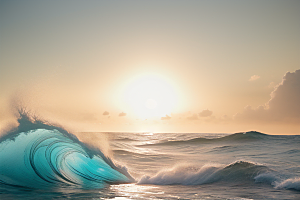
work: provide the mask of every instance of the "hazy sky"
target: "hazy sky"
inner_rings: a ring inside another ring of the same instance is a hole
[[[300,1],[253,0],[255,1],[237,0],[178,1],[174,0],[154,1],[80,1],[73,0],[59,1],[28,1],[0,0],[0,127],[13,120],[13,108],[15,104],[21,105],[45,119],[57,122],[78,131],[127,131],[186,132],[233,132],[253,130],[274,134],[300,134],[300,70],[300,31]]]

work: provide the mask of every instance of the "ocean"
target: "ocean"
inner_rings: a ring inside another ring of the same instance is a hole
[[[24,114],[19,120],[20,125],[16,128],[3,134],[0,140],[0,199],[116,199],[120,200],[133,199],[229,199],[237,200],[256,199],[300,199],[300,135],[270,135],[254,131],[237,133],[114,133],[82,133],[72,134],[61,127],[37,120],[31,120]]]

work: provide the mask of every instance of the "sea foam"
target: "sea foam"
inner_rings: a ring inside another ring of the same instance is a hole
[[[185,185],[198,185],[210,183],[223,181],[228,182],[238,182],[251,181],[260,174],[266,173],[271,171],[268,167],[250,162],[244,161],[237,161],[226,166],[218,164],[208,164],[203,166],[199,168],[194,166],[177,166],[171,169],[161,171],[155,175],[151,177],[147,176],[142,177],[138,183],[141,184],[174,185],[174,184]]]

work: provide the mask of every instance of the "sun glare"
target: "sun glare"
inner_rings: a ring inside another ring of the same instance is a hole
[[[171,113],[178,102],[178,97],[176,94],[174,89],[170,83],[165,79],[161,76],[152,74],[148,74],[146,75],[142,75],[135,78],[129,82],[124,90],[124,94],[123,95],[125,99],[126,105],[135,113],[138,118],[142,119],[159,118],[166,115]]]
[[[148,99],[145,104],[148,109],[155,109],[157,105],[157,102],[153,99]]]

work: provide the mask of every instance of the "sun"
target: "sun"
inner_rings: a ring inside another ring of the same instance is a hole
[[[174,88],[171,83],[167,81],[167,79],[160,75],[154,74],[143,74],[132,79],[126,86],[123,93],[123,97],[126,104],[130,109],[138,118],[143,119],[159,118],[166,115],[171,113],[178,102],[178,96]]]
[[[145,104],[148,109],[155,109],[157,105],[157,104],[156,100],[152,99],[147,99],[146,103]]]

